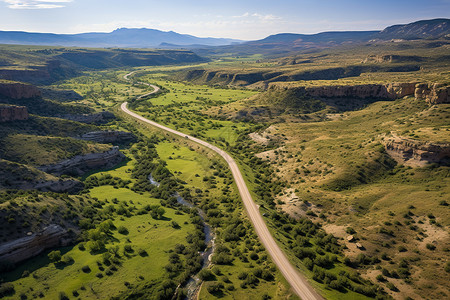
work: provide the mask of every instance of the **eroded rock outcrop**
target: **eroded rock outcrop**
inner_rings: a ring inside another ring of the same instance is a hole
[[[21,106],[13,106],[7,105],[5,106],[0,106],[0,122],[6,122],[20,120],[27,120],[29,117],[28,111],[27,107]]]
[[[391,83],[386,85],[375,84],[355,85],[335,86],[303,87],[299,87],[300,89],[304,89],[306,94],[316,97],[333,98],[359,98],[364,99],[368,98],[389,99],[398,99],[407,96],[414,95],[416,83]]]
[[[84,140],[93,141],[101,143],[128,143],[136,140],[136,138],[133,134],[129,132],[119,131],[93,131],[95,132],[90,132],[83,134],[80,138]]]
[[[40,97],[41,93],[39,89],[32,85],[16,82],[0,81],[0,97],[2,96],[7,98],[16,99],[26,99]]]
[[[75,179],[61,179],[38,170],[33,167],[12,162],[6,160],[0,159],[0,189],[40,190],[46,192],[48,191],[64,193],[76,193],[83,189],[84,187],[83,183]]]
[[[100,153],[94,153],[83,155],[78,155],[72,158],[64,160],[56,164],[46,165],[38,167],[38,169],[44,172],[53,174],[58,175],[66,174],[73,175],[81,175],[90,170],[94,169],[103,168],[107,168],[112,167],[125,159],[125,155],[120,152],[118,146],[113,146],[110,150]]]
[[[391,157],[399,163],[414,167],[423,167],[430,163],[435,163],[449,165],[450,163],[450,144],[441,144],[422,141],[419,141],[398,136],[394,136],[389,138],[385,139],[384,143],[386,151]]]
[[[62,246],[67,246],[71,241],[68,232],[59,225],[51,224],[38,233],[35,233],[25,237],[0,245],[0,263],[10,263],[14,264],[35,256],[50,248]]]
[[[430,104],[435,104],[450,103],[450,86],[446,86],[441,84],[417,84],[415,88],[415,95],[416,99],[420,99],[424,100]]]

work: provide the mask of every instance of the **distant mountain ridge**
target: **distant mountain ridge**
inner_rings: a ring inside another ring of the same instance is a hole
[[[409,24],[401,25],[395,25],[388,27],[382,31],[377,35],[377,38],[382,39],[428,39],[446,37],[444,36],[450,37],[450,19],[434,19],[430,20],[425,20],[414,22]]]
[[[171,31],[166,32],[154,29],[139,28],[141,29],[120,28],[108,33],[98,33],[94,32],[90,33],[71,34],[34,33],[18,31],[0,31],[0,43],[5,44],[41,45],[56,46],[100,47],[102,48],[113,47],[140,48],[156,48],[163,44],[170,44],[188,47],[191,45],[204,46],[213,46],[228,45],[241,42],[241,40],[221,38],[202,38],[185,34],[181,34]]]
[[[450,38],[450,19],[433,19],[419,21],[404,25],[392,25],[381,31],[346,31],[324,32],[313,34],[282,33],[269,36],[261,40],[245,42],[240,40],[221,38],[202,38],[191,35],[181,34],[171,31],[166,32],[154,29],[140,28],[120,28],[108,33],[101,33],[97,32],[74,34],[33,33],[17,31],[0,31],[0,44],[14,44],[60,46],[96,47],[103,48],[117,47],[126,48],[184,48],[195,49],[206,48],[214,52],[211,48],[219,46],[218,53],[232,49],[237,53],[250,54],[257,52],[265,53],[269,51],[283,54],[301,49],[318,48],[326,48],[345,44],[366,42],[370,40],[411,39],[425,39]]]

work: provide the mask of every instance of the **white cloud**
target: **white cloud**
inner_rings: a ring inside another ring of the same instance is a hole
[[[64,4],[74,1],[72,0],[1,0],[4,2],[8,4],[8,8],[13,9],[46,9],[61,8],[66,6]]]

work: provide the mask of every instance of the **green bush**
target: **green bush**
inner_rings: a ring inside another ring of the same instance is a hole
[[[8,283],[2,283],[0,286],[0,297],[4,297],[9,296],[15,293],[14,286],[12,283],[6,282]]]
[[[120,234],[127,235],[129,233],[128,229],[124,226],[119,226],[118,229],[117,229]]]

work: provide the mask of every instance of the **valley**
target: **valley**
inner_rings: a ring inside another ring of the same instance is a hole
[[[1,45],[0,77],[0,297],[6,299],[276,299],[443,299],[449,296],[450,268],[449,256],[450,132],[449,42],[440,31],[426,39],[382,40],[382,36],[393,37],[395,27],[378,33],[306,36],[275,36],[256,42],[190,50],[106,49],[42,46]]]

